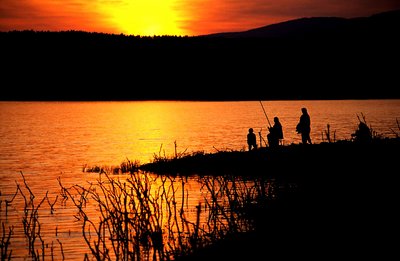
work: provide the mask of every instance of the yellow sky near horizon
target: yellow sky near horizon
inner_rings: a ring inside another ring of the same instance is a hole
[[[107,1],[100,5],[99,9],[103,14],[107,14],[109,18],[122,33],[140,35],[161,35],[165,34],[174,35],[180,35],[184,34],[183,30],[179,28],[178,21],[180,16],[178,12],[174,7],[175,0],[148,0],[144,1],[120,1],[117,3],[114,1]]]
[[[0,31],[21,30],[55,31],[74,30],[133,35],[198,35],[222,32],[242,31],[266,25],[303,17],[320,16],[354,17],[367,16],[377,13],[400,8],[400,0],[318,0],[224,0],[17,0],[0,0]]]

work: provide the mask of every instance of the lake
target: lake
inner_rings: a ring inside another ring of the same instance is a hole
[[[261,101],[205,102],[181,101],[72,102],[0,102],[0,197],[2,201],[1,221],[9,225],[15,225],[15,235],[11,246],[15,259],[26,259],[27,246],[22,234],[20,220],[23,216],[23,210],[16,208],[22,201],[22,197],[16,197],[15,201],[8,210],[7,220],[4,214],[4,202],[11,199],[16,190],[17,184],[23,186],[22,172],[33,194],[39,199],[48,192],[50,202],[57,201],[57,211],[50,215],[45,207],[42,231],[51,234],[46,242],[54,242],[54,250],[62,243],[66,259],[82,260],[85,253],[89,253],[82,239],[80,225],[72,218],[76,211],[61,204],[56,197],[60,192],[59,177],[64,186],[85,185],[96,181],[98,175],[82,172],[83,166],[109,166],[118,165],[126,159],[139,161],[143,163],[150,162],[155,155],[170,156],[176,153],[187,153],[199,151],[212,152],[227,150],[247,150],[246,136],[249,128],[253,128],[256,133],[266,140],[268,121],[273,125],[273,117],[278,116],[283,126],[284,144],[300,143],[300,136],[296,133],[295,128],[301,114],[301,108],[306,107],[311,117],[311,138],[314,143],[319,143],[326,139],[324,135],[329,123],[331,136],[337,140],[350,139],[358,124],[360,118],[364,116],[367,123],[377,134],[386,137],[393,137],[400,132],[397,121],[400,117],[400,100],[301,100],[297,101]],[[186,188],[189,205],[193,208],[204,199],[198,180],[194,178],[187,182]],[[61,255],[59,250],[55,255]],[[261,138],[260,143],[265,146]]]

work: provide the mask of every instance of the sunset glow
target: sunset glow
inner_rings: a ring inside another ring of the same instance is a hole
[[[53,31],[74,30],[135,35],[198,35],[222,32],[234,32],[247,30],[271,24],[304,17],[331,16],[348,18],[368,16],[378,13],[396,9],[400,9],[400,2],[396,0],[383,0],[379,1],[367,0],[342,0],[322,1],[300,0],[261,0],[243,1],[221,0],[17,0],[2,0],[0,7],[0,31],[23,30]]]
[[[176,0],[157,0],[135,1],[124,0],[116,3],[111,1],[100,4],[100,9],[102,12],[110,17],[110,21],[123,33],[127,34],[142,35],[181,35],[185,33],[180,29],[177,22],[179,16],[177,11],[173,9],[173,5]]]

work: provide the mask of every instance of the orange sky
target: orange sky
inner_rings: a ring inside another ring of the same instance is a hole
[[[84,31],[134,35],[197,35],[222,32],[242,31],[270,24],[303,17],[320,16],[358,17],[400,8],[400,0],[0,0],[0,31],[21,30],[27,29],[56,31],[67,30],[80,30]]]

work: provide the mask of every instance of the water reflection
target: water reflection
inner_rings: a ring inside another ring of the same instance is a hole
[[[199,151],[210,152],[247,149],[246,135],[250,126],[265,136],[267,123],[259,101],[233,102],[179,102],[150,101],[146,102],[0,102],[0,197],[3,243],[7,242],[7,234],[12,230],[11,238],[7,253],[12,250],[13,259],[25,259],[29,252],[26,236],[40,228],[40,236],[32,237],[40,256],[82,260],[83,255],[93,255],[82,236],[82,220],[71,198],[63,199],[59,182],[78,200],[81,194],[95,196],[89,193],[101,193],[98,174],[82,172],[83,166],[115,166],[128,159],[146,163],[153,159],[154,154],[162,156],[185,152],[190,153]],[[216,189],[228,182],[228,177],[191,177],[187,179],[176,177],[163,178],[146,174],[152,193],[150,199],[158,204],[156,208],[142,209],[148,211],[160,210],[163,215],[152,217],[152,232],[161,226],[163,231],[173,227],[175,232],[163,240],[178,238],[177,234],[188,236],[184,241],[174,241],[156,255],[172,255],[173,251],[196,246],[189,238],[196,238],[197,245],[205,244],[220,235],[217,229],[250,229],[258,222],[230,213],[257,197],[249,196],[249,200],[235,202],[236,186],[250,194],[253,182],[266,183],[265,188],[255,192],[265,191],[266,195],[275,195],[276,181],[233,180],[230,189]],[[300,136],[294,131],[300,115],[300,107],[307,107],[312,118],[312,140],[320,144],[329,123],[333,139],[349,139],[359,123],[357,114],[363,113],[371,127],[383,136],[392,137],[398,133],[397,119],[400,119],[400,100],[341,100],[335,101],[263,101],[266,112],[270,117],[278,116],[283,125],[286,145],[300,142]],[[90,198],[84,211],[94,223],[91,232],[92,240],[97,235],[94,230],[102,219],[111,220],[111,213],[104,217],[99,215],[100,207],[96,199]],[[120,186],[133,186],[127,176],[113,175],[112,180],[119,178]],[[37,224],[34,229],[23,231],[26,224]],[[34,209],[40,205],[36,212],[25,212],[24,205],[32,206],[25,210]],[[253,203],[246,206],[247,213],[254,211]],[[128,199],[135,198],[136,194],[121,194]],[[167,219],[176,211],[177,221]],[[122,245],[120,249],[127,249],[133,253],[132,246],[126,247]],[[20,189],[14,199],[9,203],[15,194],[17,184]],[[175,201],[166,202],[172,195],[176,197]],[[28,187],[24,182],[20,170],[24,173]],[[198,238],[204,234],[208,235],[201,242]],[[237,222],[228,226],[231,217]],[[147,241],[152,245],[151,236],[147,235]],[[102,177],[101,182],[113,184]],[[118,243],[110,239],[106,244]],[[21,223],[24,219],[32,223]],[[105,220],[102,229],[107,228]],[[134,208],[128,204],[130,212]],[[54,212],[50,205],[54,203]],[[198,228],[197,237],[194,229]],[[101,198],[107,198],[105,193]]]
[[[3,237],[3,242],[10,241],[11,243],[6,251],[8,256],[22,258],[45,259],[43,257],[61,259],[79,259],[93,257],[97,259],[148,260],[169,260],[188,253],[196,249],[210,244],[230,233],[253,231],[255,224],[249,213],[277,197],[277,181],[260,177],[246,178],[226,175],[216,176],[169,176],[140,172],[130,174],[120,175],[98,174],[96,180],[85,185],[66,185],[59,177],[60,192],[57,196],[47,194],[43,197],[35,197],[22,173],[22,183],[17,183],[16,193],[11,198],[1,197],[1,218],[4,231],[10,231],[9,235]]]

